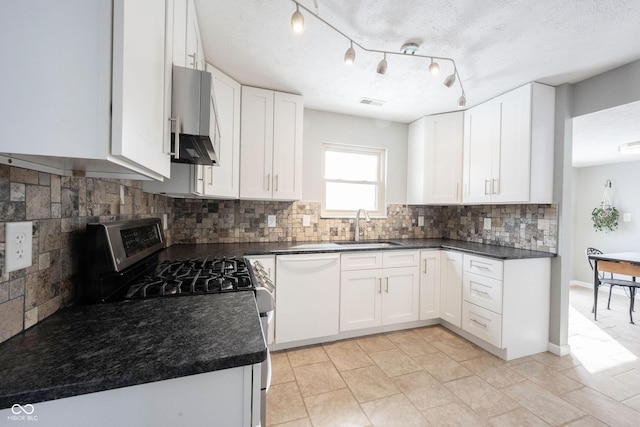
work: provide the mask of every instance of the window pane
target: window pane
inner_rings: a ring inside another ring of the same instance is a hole
[[[336,179],[356,181],[378,181],[378,154],[355,153],[335,151],[325,151],[325,179]]]
[[[326,182],[326,210],[351,210],[364,209],[372,211],[377,210],[377,186],[368,184],[351,184]]]

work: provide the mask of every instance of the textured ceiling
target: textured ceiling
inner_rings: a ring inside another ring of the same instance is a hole
[[[555,85],[574,83],[640,58],[640,1],[636,0],[486,0],[402,0],[300,0],[301,4],[314,11],[317,2],[319,15],[366,48],[398,52],[406,41],[416,41],[420,46],[417,54],[449,57],[455,60],[467,97],[468,108],[531,81]],[[375,71],[381,55],[356,49],[356,60],[352,66],[344,65],[343,58],[349,42],[305,11],[305,31],[301,36],[290,32],[290,18],[296,7],[290,0],[195,0],[206,60],[244,84],[303,94],[306,107],[316,109],[407,123],[425,115],[456,110],[461,87],[456,83],[450,90],[441,83],[452,70],[450,63],[441,62],[441,72],[436,78],[427,74],[428,60],[389,55],[387,73],[379,76]],[[364,97],[385,101],[383,106],[362,105],[358,102]]]

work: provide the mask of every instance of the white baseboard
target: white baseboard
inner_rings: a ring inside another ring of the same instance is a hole
[[[564,356],[570,354],[570,347],[569,345],[565,345],[559,346],[555,344],[549,342],[548,345],[548,351],[556,355],[560,356]]]

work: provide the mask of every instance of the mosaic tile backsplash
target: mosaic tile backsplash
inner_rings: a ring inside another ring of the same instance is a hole
[[[5,222],[33,221],[33,265],[26,269],[0,274],[0,342],[35,324],[60,308],[74,303],[76,286],[81,278],[79,257],[84,247],[84,231],[87,223],[167,215],[169,227],[165,235],[169,244],[257,242],[282,241],[293,242],[354,240],[354,219],[320,219],[320,202],[292,202],[186,199],[175,199],[143,192],[141,181],[59,176],[0,164],[0,268],[4,267]],[[367,240],[411,238],[447,238],[551,252],[557,252],[557,205],[435,206],[389,205],[387,218],[360,222],[361,238]],[[276,227],[267,227],[268,215],[276,215]],[[304,215],[310,215],[310,226],[302,227]],[[425,216],[424,226],[417,226],[419,216]],[[490,220],[491,230],[484,230],[486,217]]]

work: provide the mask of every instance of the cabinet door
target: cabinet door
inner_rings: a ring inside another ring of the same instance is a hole
[[[417,267],[405,267],[403,268],[391,268],[383,270],[382,311],[381,316],[383,325],[409,322],[418,320],[419,316],[419,275]]]
[[[463,202],[468,203],[483,203],[491,200],[492,186],[492,166],[499,146],[500,134],[500,111],[501,105],[499,101],[492,100],[470,109],[465,112],[464,138],[464,160],[463,177],[464,187]]]
[[[170,171],[170,158],[167,152],[170,128],[168,124],[170,92],[166,92],[171,75],[169,71],[172,54],[165,50],[167,32],[166,24],[167,6],[166,1],[145,0],[130,2],[114,0],[113,39],[112,134],[111,153],[115,158],[130,161],[140,166],[168,178]]]
[[[187,0],[186,41],[186,67],[204,70],[204,56],[202,47],[199,26],[194,1],[192,0]]]
[[[420,320],[433,319],[440,318],[440,251],[421,251],[420,274]]]
[[[273,148],[273,121],[274,91],[244,86],[242,86],[240,164],[240,197],[251,199],[272,199],[272,170]]]
[[[302,152],[303,130],[303,98],[297,95],[275,92],[273,126],[274,135],[273,140],[273,198],[279,200],[300,200],[302,196]]]
[[[501,104],[501,133],[499,149],[499,160],[493,171],[494,187],[492,201],[497,202],[528,202],[530,194],[530,184],[531,172],[530,168],[531,136],[531,104],[532,98],[531,85],[526,85],[499,97]]]
[[[205,174],[205,184],[204,191],[205,195],[223,198],[239,198],[240,186],[240,119],[241,85],[237,82],[211,65],[207,64],[207,69],[212,75],[212,95],[215,100],[217,120],[220,133],[220,139],[217,149],[219,161],[219,166],[203,166],[210,171]]]
[[[460,203],[462,199],[462,165],[463,143],[463,112],[452,113],[429,116],[426,118],[425,135],[425,158],[426,164],[424,168],[425,172],[424,179],[424,204],[443,204]]]
[[[408,146],[407,169],[407,203],[412,204],[425,204],[425,168],[429,161],[425,156],[425,145],[426,131],[425,129],[427,117],[423,117],[408,125]]]
[[[277,295],[275,329],[275,342],[278,344],[336,335],[339,329],[340,269],[339,253],[333,254],[313,254],[276,256],[276,287]]]
[[[173,27],[173,64],[184,67],[187,67],[186,36],[187,38],[187,0],[174,0]]]
[[[459,327],[461,326],[462,288],[462,253],[443,251],[441,253],[441,261],[440,312],[440,317],[452,324]]]
[[[345,331],[373,327],[381,325],[381,309],[382,277],[382,270],[377,269],[373,270],[358,270],[344,271],[341,273],[340,308],[340,331]]]

